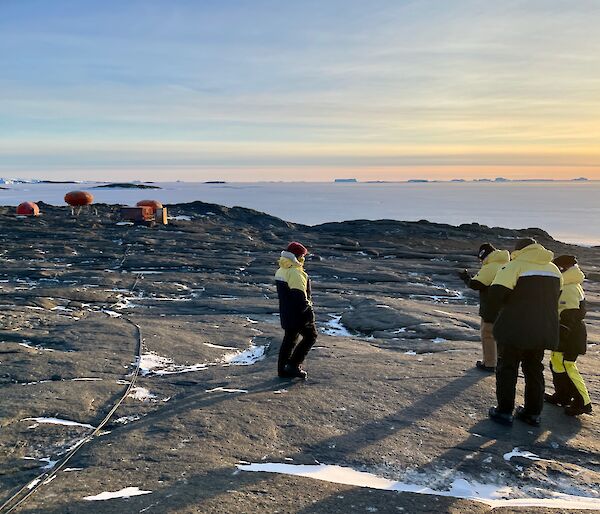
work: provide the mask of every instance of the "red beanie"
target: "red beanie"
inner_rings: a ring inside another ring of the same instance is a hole
[[[296,256],[296,258],[306,256],[304,255],[308,254],[308,250],[301,243],[297,242],[291,242],[288,246],[286,250]]]

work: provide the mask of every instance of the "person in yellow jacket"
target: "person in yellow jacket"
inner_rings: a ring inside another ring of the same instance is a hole
[[[484,243],[479,247],[478,257],[482,265],[480,270],[475,276],[471,277],[467,270],[462,271],[459,275],[468,287],[479,292],[480,302],[479,313],[481,317],[481,330],[482,360],[476,361],[476,368],[482,371],[492,373],[496,370],[497,356],[496,342],[493,335],[493,324],[494,320],[489,311],[488,296],[489,289],[499,269],[510,261],[510,253],[506,250],[499,250],[489,243]]]
[[[278,361],[278,375],[282,378],[296,378],[307,379],[307,374],[302,365],[308,353],[316,341],[318,336],[312,303],[310,279],[304,269],[304,259],[308,252],[302,244],[297,242],[292,242],[281,254],[279,261],[279,268],[275,275],[275,279],[278,295],[281,326],[284,330],[284,337],[280,349]]]
[[[562,286],[562,275],[556,265],[552,263],[554,255],[533,239],[528,238],[517,241],[509,263],[499,270],[489,290],[490,314],[495,319],[493,331],[498,347],[498,360],[496,372],[496,386],[497,406],[489,408],[489,416],[493,421],[507,425],[512,425],[518,375],[520,364],[525,378],[524,406],[516,408],[514,417],[533,426],[539,426],[544,400],[544,386],[543,361],[545,349],[556,350],[559,343],[559,320],[557,307]]]
[[[586,354],[587,334],[584,318],[586,314],[586,305],[585,296],[582,286],[585,276],[579,267],[575,256],[569,255],[563,255],[556,258],[553,262],[561,271],[564,284],[559,300],[558,310],[561,324],[560,341],[557,351],[551,352],[550,364],[555,391],[553,394],[545,394],[545,400],[549,403],[564,406],[566,415],[592,414],[592,406],[590,396],[584,381],[578,370],[575,362],[578,356]]]

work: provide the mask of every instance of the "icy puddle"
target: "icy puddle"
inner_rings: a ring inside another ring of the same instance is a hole
[[[140,362],[140,373],[142,376],[155,375],[166,375],[183,373],[203,370],[207,368],[208,364],[180,365],[176,365],[172,359],[150,352],[151,353],[142,354]]]
[[[237,350],[237,348],[235,347],[226,346],[222,345],[219,345],[207,342],[204,342],[203,344],[208,347],[217,349],[232,350]]]
[[[56,351],[55,350],[48,348],[43,347],[40,345],[33,346],[27,341],[22,342],[18,343],[18,345],[29,349],[43,351],[52,352]]]
[[[141,490],[137,487],[128,487],[118,491],[110,492],[103,492],[97,495],[84,497],[83,499],[89,501],[101,501],[120,498],[129,498],[135,496],[143,495],[152,493],[152,491]]]
[[[96,429],[92,425],[80,423],[78,422],[56,418],[38,417],[31,417],[27,418],[24,418],[20,421],[33,421],[37,423],[44,424],[52,424],[68,426],[75,426],[93,429]]]
[[[245,366],[254,364],[259,361],[264,359],[266,356],[266,351],[269,345],[259,346],[251,344],[249,348],[241,352],[226,354],[223,358],[224,363],[228,365],[232,365]]]
[[[253,463],[236,465],[239,470],[249,472],[262,472],[283,474],[304,477],[333,483],[384,490],[450,497],[471,500],[486,504],[493,508],[506,507],[541,507],[561,509],[575,509],[600,510],[600,498],[596,498],[570,495],[554,492],[549,492],[549,497],[543,498],[521,497],[509,498],[523,492],[516,488],[491,484],[484,484],[474,481],[470,482],[462,478],[456,478],[450,485],[449,490],[435,490],[422,485],[389,480],[383,477],[341,466],[320,464],[316,465],[297,465],[281,463]]]
[[[538,455],[528,451],[523,451],[516,447],[512,451],[504,454],[503,457],[506,462],[510,461],[514,457],[519,457],[528,459],[534,461],[538,461],[553,462],[552,460],[542,459]]]
[[[140,373],[142,376],[157,375],[164,375],[177,374],[204,370],[211,366],[245,366],[252,365],[264,359],[269,345],[259,346],[251,344],[248,349],[225,354],[220,360],[212,362],[200,363],[189,365],[178,365],[170,358],[161,356],[152,352],[142,354],[140,362]],[[222,349],[234,347],[224,347],[223,345]]]
[[[205,392],[217,392],[236,393],[248,393],[248,390],[220,387],[216,387],[211,389],[205,390]]]
[[[133,387],[131,391],[128,396],[139,401],[146,402],[156,401],[156,395],[152,394],[149,390],[143,387]]]
[[[342,315],[337,315],[329,314],[331,319],[325,323],[325,326],[321,329],[322,333],[330,336],[345,337],[355,337],[346,328],[341,322]]]

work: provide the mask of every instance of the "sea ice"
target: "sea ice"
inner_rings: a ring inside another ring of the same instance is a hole
[[[100,501],[119,498],[129,498],[135,496],[143,495],[152,493],[152,491],[141,490],[137,487],[128,487],[118,491],[110,492],[103,492],[97,495],[84,497],[83,499],[89,501]]]

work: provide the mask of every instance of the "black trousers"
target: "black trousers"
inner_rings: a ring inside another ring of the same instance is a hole
[[[525,380],[524,408],[526,413],[532,415],[539,415],[542,411],[544,399],[544,383],[543,366],[544,350],[525,350],[512,346],[498,344],[498,361],[496,369],[496,383],[497,407],[500,412],[512,414],[515,404],[516,385],[518,377],[519,365],[521,365]]]
[[[278,372],[281,373],[285,365],[289,363],[293,366],[300,366],[303,362],[311,348],[317,340],[318,333],[314,323],[311,323],[296,329],[286,329],[280,349],[278,361]],[[297,342],[300,337],[302,338]]]

